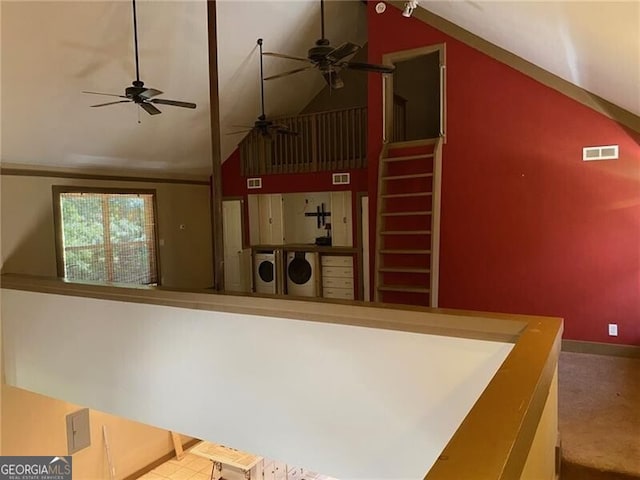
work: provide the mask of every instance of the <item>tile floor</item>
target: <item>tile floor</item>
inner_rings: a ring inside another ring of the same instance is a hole
[[[170,460],[159,466],[150,472],[140,477],[139,480],[209,480],[213,463],[207,459],[194,455],[190,453],[186,453],[184,457],[180,460],[174,459]]]

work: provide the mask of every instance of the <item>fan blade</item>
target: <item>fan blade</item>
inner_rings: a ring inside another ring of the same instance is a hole
[[[123,98],[128,98],[128,97],[121,95],[105,93],[88,91],[83,91],[80,93],[88,94],[92,94],[99,95],[116,97]]]
[[[298,136],[300,134],[299,133],[295,131],[288,128],[289,127],[278,125],[276,125],[272,127],[275,131],[277,134],[281,134],[294,136]]]
[[[175,106],[193,109],[197,108],[195,103],[179,101],[164,99],[153,99],[149,102],[165,105]]]
[[[327,72],[323,72],[323,76],[325,80],[331,89],[339,89],[344,87],[344,83],[337,72],[332,70]]]
[[[253,128],[253,126],[243,125],[231,125],[231,127],[236,128],[248,129],[249,130]]]
[[[152,88],[148,88],[140,93],[139,96],[145,99],[148,99],[163,93],[162,91]]]
[[[229,132],[225,134],[227,135],[244,134],[249,132],[253,129],[251,128],[241,131]]]
[[[161,114],[161,111],[153,105],[149,103],[144,102],[140,102],[142,103],[139,103],[140,107],[144,109],[145,111],[151,115]]]
[[[268,56],[273,56],[275,57],[288,59],[300,61],[309,62],[309,59],[300,57],[291,56],[273,52],[263,52],[263,54],[261,55]]]
[[[368,71],[369,72],[387,74],[393,73],[395,70],[394,66],[372,64],[359,62],[344,62],[339,64],[340,67],[348,68],[354,70]]]
[[[128,103],[131,101],[129,100],[119,100],[121,101],[116,101],[99,104],[93,105],[90,106],[92,107],[99,107],[117,104],[122,103]]]
[[[340,60],[356,53],[361,47],[357,45],[350,42],[346,42],[333,50],[326,55],[326,58],[332,62],[340,61]]]
[[[303,71],[315,68],[314,66],[307,66],[309,67],[305,67],[296,69],[279,74],[264,78],[264,80],[270,80],[286,76],[297,73]]]

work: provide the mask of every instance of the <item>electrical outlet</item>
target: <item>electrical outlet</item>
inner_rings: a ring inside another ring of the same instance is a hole
[[[609,336],[618,336],[618,325],[616,324],[608,324],[608,332]]]

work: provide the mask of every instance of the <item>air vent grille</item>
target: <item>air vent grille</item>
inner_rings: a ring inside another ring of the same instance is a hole
[[[332,179],[333,184],[336,185],[343,185],[350,184],[350,173],[334,173]]]
[[[250,189],[261,189],[262,187],[262,180],[259,176],[255,178],[247,178],[247,188]]]
[[[583,148],[583,161],[606,160],[619,159],[619,145],[609,145],[607,146],[603,146],[587,147]]]

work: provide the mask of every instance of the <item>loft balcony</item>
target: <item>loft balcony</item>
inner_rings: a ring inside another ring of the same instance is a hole
[[[356,107],[273,119],[276,123],[284,125],[299,134],[265,136],[253,129],[240,143],[241,171],[244,176],[285,173],[308,173],[324,171],[365,168],[367,159],[367,107]]]

